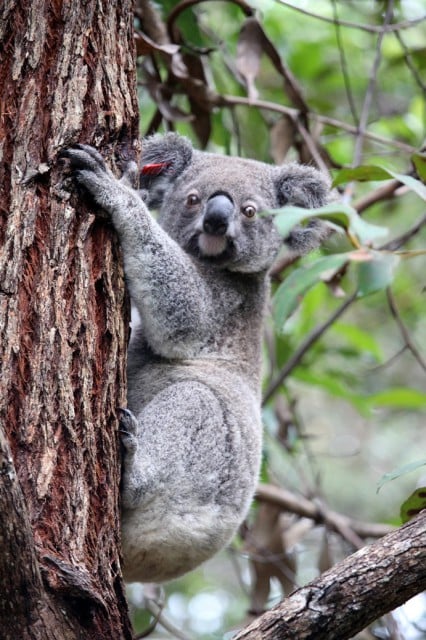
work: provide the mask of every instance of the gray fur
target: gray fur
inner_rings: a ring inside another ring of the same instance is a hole
[[[261,451],[260,383],[262,322],[268,297],[268,271],[283,243],[270,217],[246,217],[240,209],[248,204],[260,211],[288,203],[308,207],[325,204],[329,184],[316,170],[294,164],[278,167],[250,160],[194,151],[187,140],[175,134],[149,137],[144,144],[143,164],[167,163],[156,175],[142,174],[143,199],[123,181],[116,180],[96,151],[84,145],[66,152],[78,180],[109,215],[122,245],[125,273],[132,300],[141,316],[141,327],[131,341],[128,363],[128,408],[121,415],[122,438],[125,449],[122,497],[122,536],[125,580],[130,581],[161,582],[179,576],[206,560],[231,540],[247,513],[257,483]],[[289,250],[300,254],[318,245],[325,233],[323,226],[313,225],[294,231],[286,242]],[[146,205],[160,207],[159,223],[151,216]],[[187,204],[188,194],[198,195],[200,204]]]

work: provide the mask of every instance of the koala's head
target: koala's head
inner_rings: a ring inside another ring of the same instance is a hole
[[[319,245],[328,232],[326,227],[314,219],[305,227],[296,228],[284,241],[276,230],[272,216],[258,216],[261,211],[282,207],[287,204],[307,208],[317,207],[326,203],[329,187],[326,177],[313,168],[294,164],[276,166],[257,161],[202,152],[194,150],[189,140],[174,133],[155,135],[144,140],[140,186],[147,191],[147,205],[159,208],[159,223],[184,250],[201,261],[234,271],[249,273],[262,272],[270,267],[283,243],[295,254],[302,254]]]

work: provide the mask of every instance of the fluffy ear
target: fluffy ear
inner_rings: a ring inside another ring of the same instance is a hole
[[[330,189],[330,182],[327,176],[312,167],[294,164],[289,164],[278,169],[275,178],[277,198],[279,206],[291,205],[309,209],[325,205],[328,200]],[[296,255],[302,255],[319,246],[331,233],[330,228],[323,222],[314,218],[305,226],[296,226],[285,240],[287,247]]]
[[[171,182],[175,180],[191,162],[193,151],[192,145],[188,139],[175,133],[168,133],[164,135],[157,134],[144,139],[142,143],[142,152],[140,172],[140,188],[148,191],[149,195],[147,205],[154,207],[161,205],[164,194]]]
[[[295,164],[290,164],[279,168],[276,174],[275,181],[278,202],[280,207],[287,204],[305,208],[315,208],[326,204],[330,187],[330,182],[325,175],[312,167]]]

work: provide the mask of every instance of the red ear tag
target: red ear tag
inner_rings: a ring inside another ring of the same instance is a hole
[[[149,175],[156,176],[161,174],[163,170],[169,166],[171,164],[168,162],[160,162],[158,163],[153,163],[142,166],[141,171],[140,170],[141,175]]]

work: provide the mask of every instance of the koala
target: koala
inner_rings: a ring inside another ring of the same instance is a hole
[[[129,167],[121,181],[116,179],[95,149],[81,144],[64,152],[76,179],[109,216],[121,243],[127,285],[142,322],[130,341],[128,356],[128,408],[120,411],[120,430],[124,450],[122,481],[122,525],[123,573],[126,581],[165,582],[191,570],[229,543],[247,514],[258,481],[262,436],[260,405],[262,325],[269,293],[268,272],[282,246],[297,256],[317,246],[328,231],[317,222],[296,229],[283,241],[269,216],[259,216],[261,211],[289,204],[310,208],[325,204],[330,186],[326,178],[313,168],[298,165],[274,166],[258,161],[197,151],[186,138],[173,133],[149,137],[144,141],[139,193],[128,185],[135,168]],[[150,214],[149,207],[158,209],[158,221]]]

